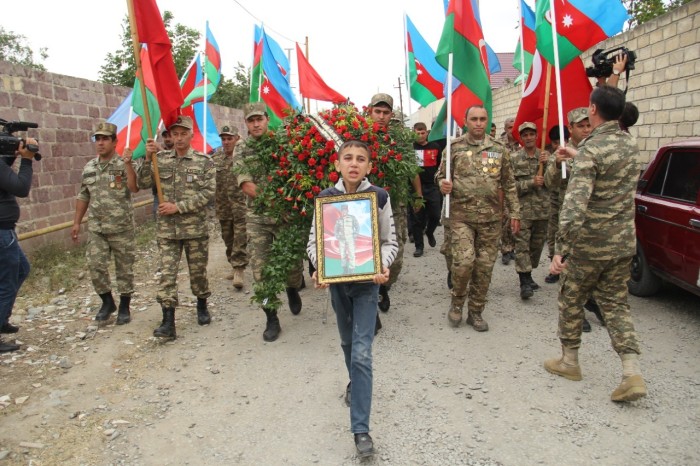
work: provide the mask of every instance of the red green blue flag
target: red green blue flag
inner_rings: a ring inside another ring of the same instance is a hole
[[[522,0],[520,0],[521,16],[522,40],[519,40],[515,51],[513,62],[513,67],[519,70],[522,74],[514,81],[517,83],[527,78],[531,66],[537,43],[535,33],[536,21],[535,14],[529,6]]]
[[[424,107],[435,101],[444,97],[444,86],[446,75],[445,69],[435,60],[435,53],[422,36],[407,14],[406,17],[406,42],[408,54],[408,62],[411,98]]]

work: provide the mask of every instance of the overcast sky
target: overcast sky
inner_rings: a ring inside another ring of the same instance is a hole
[[[375,92],[386,92],[394,96],[396,105],[399,106],[398,78],[405,82],[405,58],[403,38],[403,14],[407,13],[430,45],[436,49],[444,19],[443,0],[353,0],[349,1],[315,0],[156,0],[161,12],[168,10],[174,14],[174,21],[204,32],[205,21],[209,20],[210,28],[219,45],[222,57],[222,73],[231,79],[236,62],[251,66],[254,25],[263,21],[267,32],[285,48],[292,48],[292,84],[296,74],[295,41],[299,42],[303,51],[305,36],[309,37],[309,58],[312,65],[330,86],[360,106],[366,104]],[[126,0],[33,0],[24,6],[5,7],[0,15],[0,23],[5,29],[26,36],[32,48],[46,47],[50,56],[43,64],[51,72],[96,80],[106,55],[119,49],[122,20],[127,13]],[[486,40],[496,52],[514,52],[518,38],[518,0],[490,0],[481,3],[481,16]],[[405,84],[402,89],[406,113],[408,109]],[[413,101],[411,109],[416,110],[419,106]],[[321,108],[328,104],[318,103]]]

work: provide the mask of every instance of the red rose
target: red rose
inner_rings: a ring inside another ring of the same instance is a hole
[[[318,186],[314,186],[313,185],[312,190],[314,194],[319,194],[321,192],[321,188]]]
[[[372,151],[371,156],[372,160],[376,160],[378,157],[378,153],[376,151]]]
[[[384,163],[388,163],[389,160],[387,156],[383,156],[381,159],[381,162]]]
[[[308,161],[308,165],[314,167],[312,166],[316,165],[317,161],[315,158],[310,158]]]
[[[316,179],[321,180],[324,178],[324,173],[321,171],[317,171],[315,177],[316,175]]]
[[[353,135],[349,132],[345,132],[344,134],[343,132],[343,137],[347,140],[351,138],[352,136]]]
[[[365,133],[366,134],[362,134],[362,137],[361,135],[360,140],[364,142],[368,141],[368,135]]]
[[[325,148],[327,151],[331,151],[334,150],[335,146],[334,142],[332,141],[327,141],[325,147]]]
[[[309,191],[305,192],[305,194],[306,198],[311,199],[314,197],[313,193]]]
[[[300,180],[304,177],[300,174],[298,173],[296,175],[295,173],[295,178],[296,180]]]
[[[329,173],[329,179],[334,183],[336,183],[338,181],[339,177],[338,173],[334,171]]]
[[[402,160],[402,156],[401,154],[397,154],[395,157],[395,158],[397,161],[401,161]]]
[[[378,170],[376,166],[374,168],[373,166],[370,172],[372,174],[376,174]]]
[[[337,153],[333,153],[329,158],[329,162],[335,163],[333,162],[337,161],[338,157]]]
[[[325,149],[321,148],[319,148],[318,150],[317,148],[317,152],[316,150],[318,156],[323,156],[324,152],[325,154]]]

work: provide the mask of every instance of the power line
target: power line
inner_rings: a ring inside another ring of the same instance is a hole
[[[266,25],[263,20],[259,18],[251,12],[237,0],[232,0],[236,4],[257,22],[263,24],[265,28],[273,32],[279,36],[291,42],[301,42],[296,40],[292,39],[281,33],[277,30],[273,28]]]

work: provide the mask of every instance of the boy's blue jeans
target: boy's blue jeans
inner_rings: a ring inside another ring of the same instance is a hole
[[[351,382],[351,405],[350,409],[351,429],[352,433],[364,433],[369,432],[369,422],[371,409],[373,376],[372,371],[372,346],[376,322],[379,286],[372,283],[349,283],[347,284],[334,284],[330,286],[331,299],[337,322],[341,344],[344,353],[345,361]]]
[[[29,274],[30,266],[27,259],[19,245],[18,239],[15,230],[0,229],[0,326],[5,325],[10,318],[17,294],[23,282]]]

